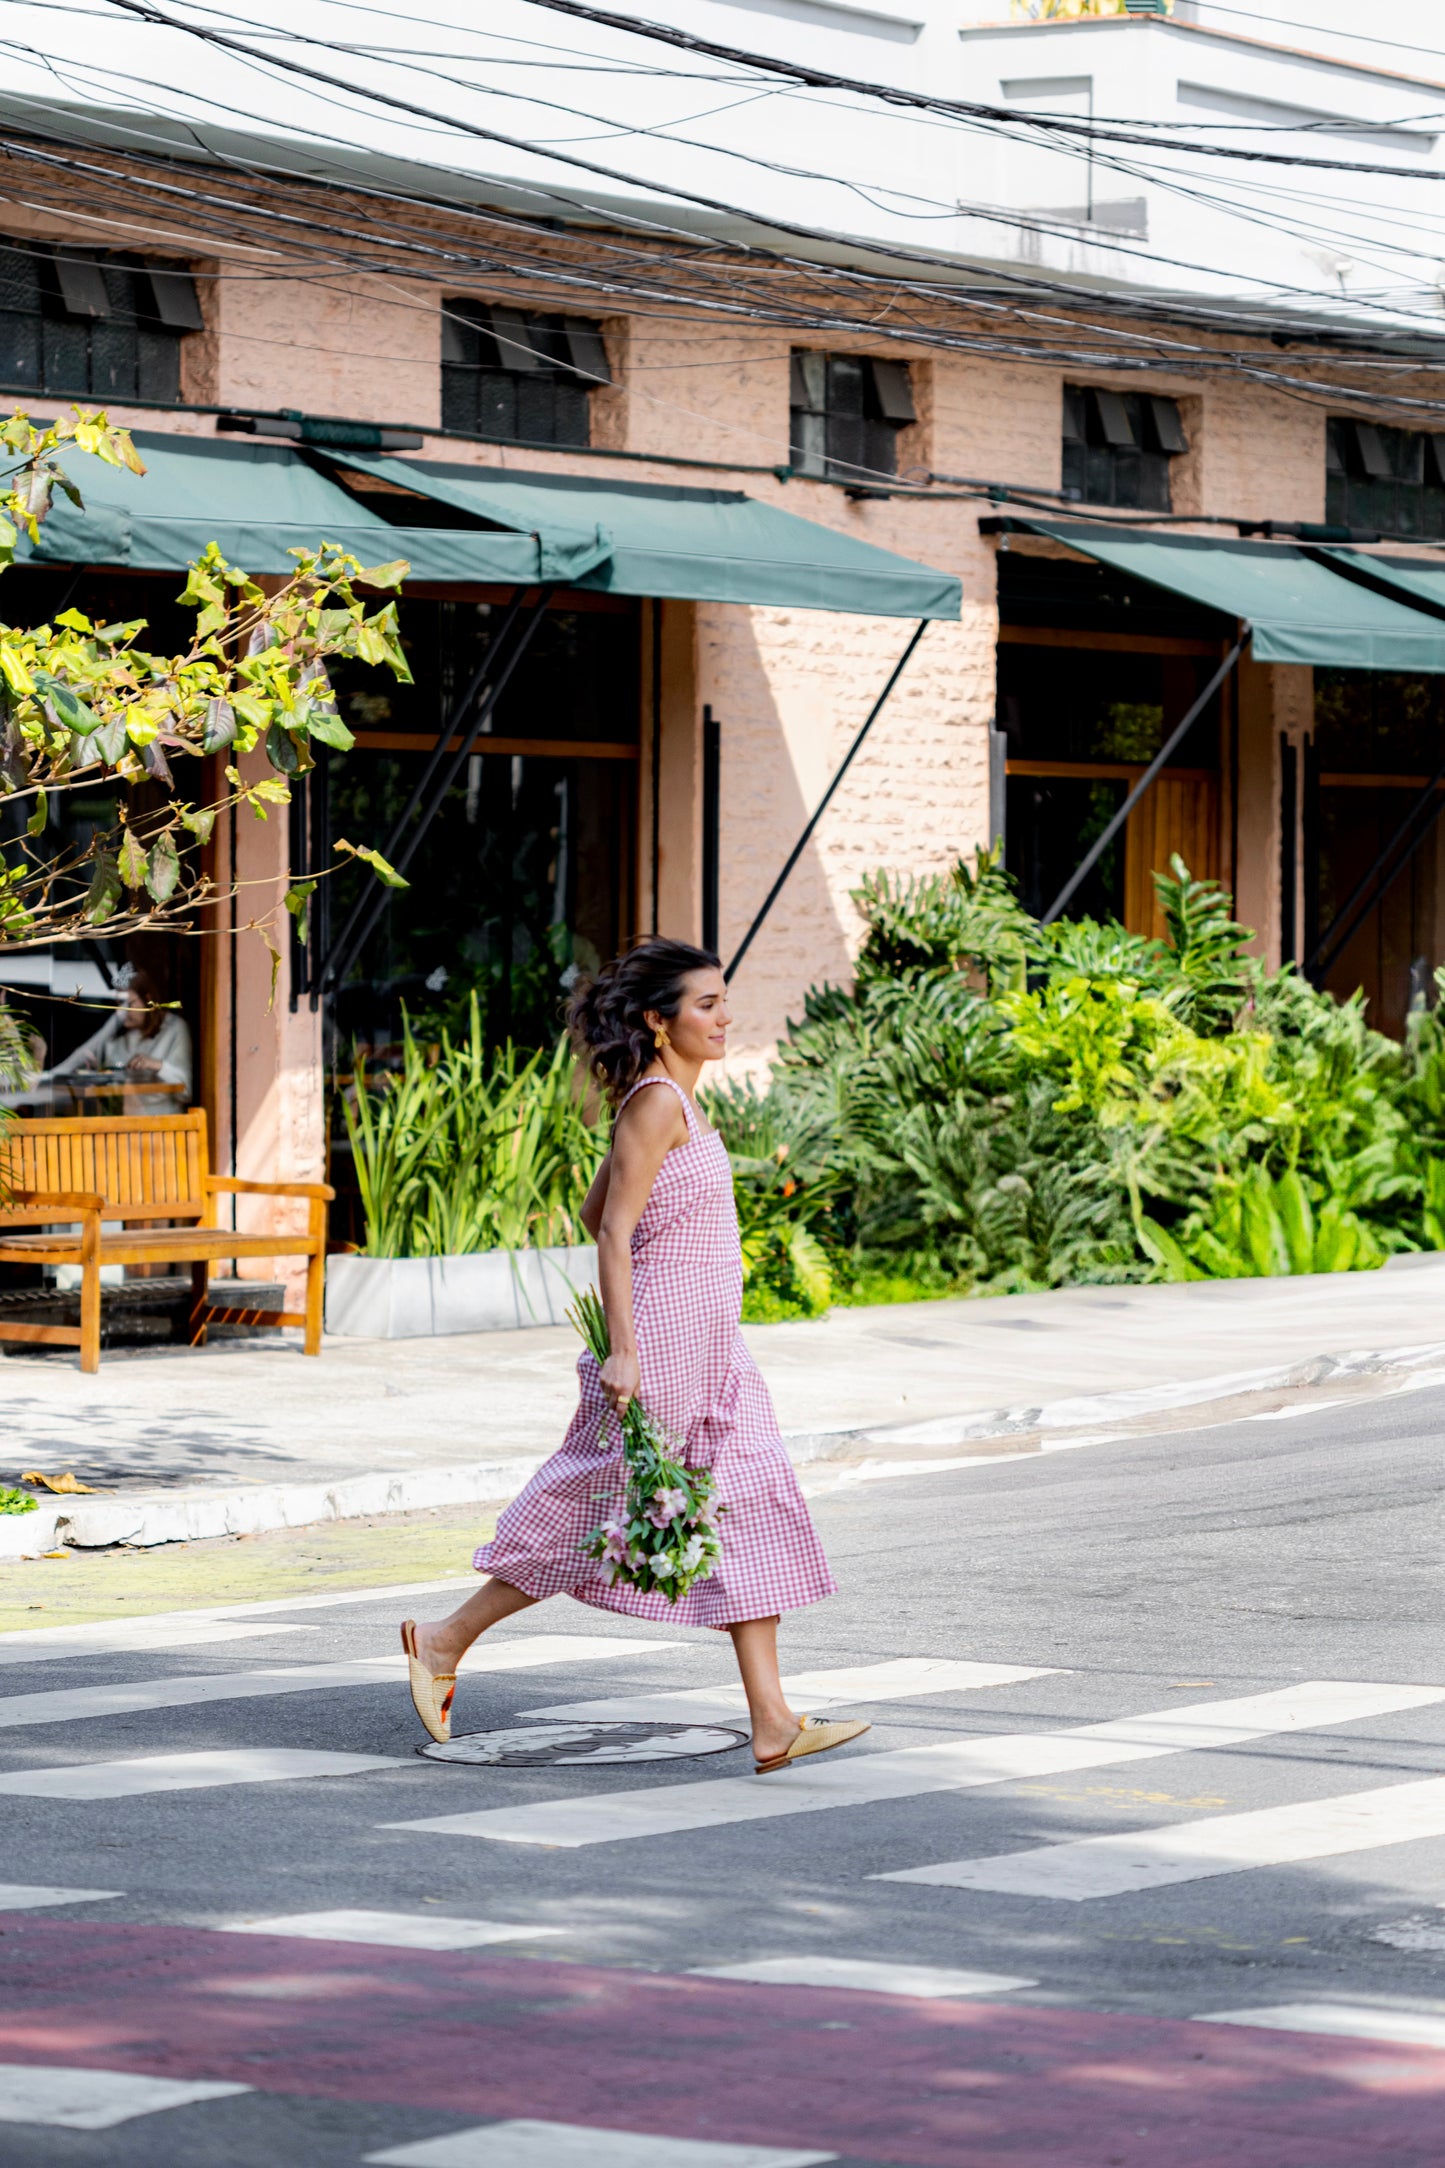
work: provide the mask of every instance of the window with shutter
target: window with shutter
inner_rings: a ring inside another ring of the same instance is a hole
[[[179,402],[181,339],[204,325],[194,279],[186,266],[150,262],[127,254],[18,244],[0,247],[0,389],[171,405]]]
[[[590,391],[613,380],[600,324],[580,317],[527,312],[512,306],[451,297],[442,303],[442,427],[462,433],[509,442],[584,447],[590,443]]]
[[[917,419],[907,364],[899,361],[797,350],[790,356],[790,463],[796,473],[866,486],[897,474],[897,432]]]
[[[1445,436],[1437,432],[1406,431],[1358,419],[1337,417],[1328,420],[1326,435],[1326,519],[1332,523],[1400,537],[1445,537]]]
[[[1080,501],[1147,510],[1168,511],[1171,505],[1170,460],[1189,448],[1176,400],[1161,395],[1121,393],[1109,389],[1066,384],[1063,388],[1062,443],[1062,485],[1065,496]]]

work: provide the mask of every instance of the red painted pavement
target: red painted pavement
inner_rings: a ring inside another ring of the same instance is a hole
[[[868,1994],[699,1980],[476,1953],[419,1953],[162,1927],[52,1922],[11,1914],[0,1919],[0,2061],[64,2064],[243,2082],[264,2091],[421,2106],[479,2119],[524,2116],[697,2139],[820,2148],[923,2168],[1384,2168],[1440,2168],[1445,2158],[1445,2053],[1158,2019],[1021,2006],[923,2002]]]

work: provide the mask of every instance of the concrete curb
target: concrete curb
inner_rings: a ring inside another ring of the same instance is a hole
[[[460,1504],[483,1504],[511,1498],[547,1456],[536,1455],[399,1472],[370,1472],[329,1482],[272,1483],[224,1488],[193,1488],[46,1501],[32,1514],[0,1516],[0,1561],[63,1547],[95,1548],[122,1543],[144,1547]],[[893,1446],[949,1446],[1025,1433],[1112,1424],[1256,1392],[1313,1386],[1385,1372],[1445,1369],[1445,1341],[1410,1347],[1315,1356],[1291,1364],[1030,1405],[1023,1404],[909,1424],[790,1434],[783,1441],[795,1466],[850,1458],[870,1448]]]

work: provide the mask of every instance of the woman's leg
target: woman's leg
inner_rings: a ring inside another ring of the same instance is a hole
[[[419,1661],[435,1675],[455,1672],[470,1646],[487,1628],[539,1601],[502,1580],[490,1579],[442,1622],[416,1626],[416,1648]]]
[[[750,1714],[755,1758],[760,1761],[785,1753],[802,1728],[798,1718],[789,1707],[781,1687],[777,1651],[777,1616],[733,1623],[727,1628],[732,1638]]]

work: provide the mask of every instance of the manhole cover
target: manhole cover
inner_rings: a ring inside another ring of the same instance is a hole
[[[518,1767],[631,1763],[704,1756],[733,1750],[747,1742],[749,1734],[743,1730],[710,1726],[636,1722],[608,1722],[573,1724],[539,1722],[518,1728],[480,1732],[417,1748],[417,1753],[432,1760],[473,1765],[482,1764]]]

